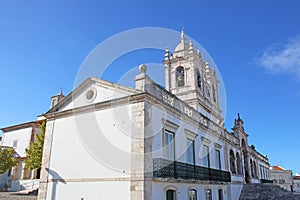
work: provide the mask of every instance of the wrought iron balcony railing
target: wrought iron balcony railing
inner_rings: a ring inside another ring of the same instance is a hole
[[[153,167],[154,169],[153,173],[153,177],[158,178],[167,178],[176,179],[193,180],[212,181],[221,182],[231,182],[231,177],[230,173],[225,171],[198,166],[186,163],[175,161],[171,161],[166,159],[160,158],[157,158],[153,159]]]
[[[274,181],[273,180],[261,179],[260,178],[260,182],[263,183],[274,183]]]

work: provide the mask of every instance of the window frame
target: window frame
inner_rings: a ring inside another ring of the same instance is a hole
[[[205,199],[208,200],[212,200],[212,189],[210,188],[206,188],[205,191]],[[209,195],[211,196],[208,196]]]
[[[15,150],[18,146],[18,140],[13,140],[13,144],[12,145],[14,149],[15,147]]]
[[[205,144],[203,146],[203,166],[206,166],[204,167],[210,168],[210,159],[209,146]]]
[[[167,193],[168,191],[172,191],[173,193],[173,200],[177,200],[177,189],[178,191],[177,187],[173,186],[174,185],[170,185],[164,188],[164,197],[165,195],[164,199],[167,200],[168,200],[167,196],[168,198]]]
[[[219,188],[218,191],[218,200],[224,200],[224,192],[222,188]],[[221,195],[220,196],[220,194],[221,194]]]
[[[229,155],[229,162],[230,170],[232,174],[237,174],[236,167],[236,160],[234,151],[231,149],[230,148]]]
[[[217,169],[220,170],[222,169],[221,160],[221,153],[220,149],[215,149],[215,164]]]
[[[164,128],[163,133],[163,157],[168,160],[175,161],[175,133],[166,128]],[[168,141],[168,143],[166,143],[166,135],[168,135],[172,137],[171,141]],[[168,156],[167,154],[168,152]]]
[[[197,134],[187,129],[184,129],[185,134],[186,138],[186,161],[188,164],[192,164],[194,165],[196,164],[195,145],[195,140],[197,136]],[[192,162],[189,162],[189,151],[191,147],[192,149]],[[189,143],[190,142],[193,144],[189,145]]]
[[[178,66],[175,70],[175,75],[176,87],[179,87],[177,88],[185,86],[185,68],[182,66]],[[179,77],[183,78],[182,79],[182,81],[181,79],[179,83],[179,79],[178,81]]]
[[[193,140],[187,139],[186,144],[187,144],[186,153],[187,151],[186,156],[186,162],[189,164],[195,165],[195,141]],[[190,152],[190,150],[191,148],[192,149],[191,151],[193,152]],[[192,153],[191,157],[190,154],[190,153]]]
[[[193,188],[192,189],[188,189],[188,200],[197,200],[197,190]],[[195,196],[194,196],[195,198],[194,198],[191,196],[190,192],[194,192],[194,194]],[[191,198],[192,197],[192,198]]]

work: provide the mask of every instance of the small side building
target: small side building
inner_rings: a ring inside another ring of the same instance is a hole
[[[25,168],[26,151],[29,147],[31,142],[34,142],[37,134],[40,134],[39,122],[46,119],[42,115],[37,117],[36,121],[27,122],[6,127],[0,129],[2,132],[2,136],[0,139],[0,145],[3,147],[14,148],[16,155],[18,159],[18,164],[10,170],[0,175],[0,190],[9,191],[17,191],[27,189],[37,189],[39,186],[40,173],[40,169],[32,170]],[[51,102],[50,109],[65,97],[62,93],[62,89],[58,94],[51,97]]]
[[[285,189],[289,191],[294,191],[293,186],[293,181],[292,170],[287,170],[277,165],[271,167],[270,172],[271,179],[272,179],[274,184],[276,184]]]
[[[40,133],[38,126],[38,121],[31,121],[33,122],[28,122],[7,127],[1,129],[2,131],[2,137],[1,146],[12,148],[14,148],[16,155],[18,158],[18,164],[10,170],[1,175],[0,181],[1,179],[0,187],[5,190],[13,191],[17,191],[27,187],[26,186],[28,181],[24,180],[31,180],[39,178],[39,170],[34,170],[26,169],[24,161],[26,157],[25,149],[30,147],[30,141],[34,141],[35,135]],[[33,181],[30,181],[31,186]]]

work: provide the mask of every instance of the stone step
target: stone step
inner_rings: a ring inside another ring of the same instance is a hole
[[[293,193],[282,188],[277,185],[271,184],[262,184],[257,183],[255,184],[244,184],[239,200],[300,200],[300,195],[294,194]]]

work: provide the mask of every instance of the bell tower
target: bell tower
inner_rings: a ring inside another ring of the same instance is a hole
[[[182,30],[181,35],[181,40],[172,54],[167,47],[164,60],[165,74],[165,83],[166,89],[212,120],[216,123],[221,124],[223,123],[223,119],[221,115],[221,111],[219,107],[218,84],[219,83],[216,77],[216,71],[210,68],[209,62],[203,60],[200,50],[196,51],[193,46],[193,42],[192,40],[187,43],[185,37],[184,30]]]

